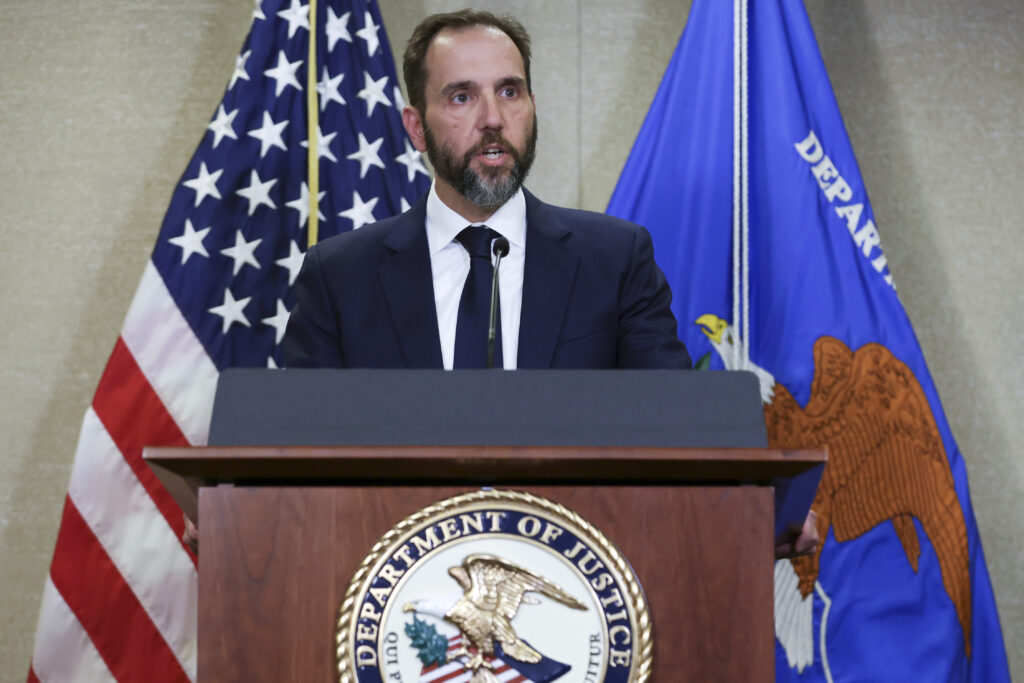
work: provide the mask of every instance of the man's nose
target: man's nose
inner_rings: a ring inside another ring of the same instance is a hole
[[[492,93],[481,98],[480,128],[499,129],[503,127],[503,115],[498,98]]]

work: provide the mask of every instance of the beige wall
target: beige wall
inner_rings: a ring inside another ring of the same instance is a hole
[[[0,311],[0,634],[0,674],[13,681],[21,677],[29,660],[40,592],[52,551],[78,428],[154,241],[171,189],[186,165],[218,101],[248,26],[249,0],[106,0],[99,2],[0,0]],[[1016,539],[1024,535],[1024,419],[1024,315],[1024,293],[1018,264],[1024,243],[1018,208],[1024,184],[1024,56],[1019,38],[1024,32],[1024,17],[1015,0],[904,0],[897,2],[806,0],[863,173],[901,296],[918,334],[969,468],[974,502],[1016,678],[1024,674],[1024,553]],[[602,210],[684,24],[688,3],[677,0],[520,0],[478,3],[520,15],[535,37],[535,80],[542,144],[530,186],[548,201]],[[382,0],[385,22],[393,43],[401,48],[416,21],[427,12],[459,6],[455,2]]]

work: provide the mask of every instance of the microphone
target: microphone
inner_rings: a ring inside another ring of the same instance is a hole
[[[508,240],[504,237],[500,236],[494,240],[492,250],[496,258],[493,271],[489,323],[487,342],[487,369],[492,369],[494,360],[494,349],[497,321],[497,314],[499,307],[499,296],[498,275],[501,258],[508,254],[510,247]]]

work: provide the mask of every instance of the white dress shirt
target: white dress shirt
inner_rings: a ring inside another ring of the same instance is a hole
[[[509,253],[502,258],[499,268],[499,285],[502,353],[502,367],[507,370],[516,370],[525,258],[526,220],[525,195],[521,189],[484,223],[470,223],[440,200],[432,184],[428,197],[426,208],[426,228],[443,365],[448,370],[453,369],[455,340],[458,311],[464,284],[470,271],[470,257],[466,249],[454,238],[469,225],[485,225],[507,239],[510,245]]]

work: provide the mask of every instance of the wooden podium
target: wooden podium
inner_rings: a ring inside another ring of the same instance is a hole
[[[442,499],[485,486],[532,493],[564,505],[600,529],[632,565],[645,592],[653,624],[653,681],[769,681],[774,679],[773,548],[778,513],[793,521],[803,518],[825,461],[825,452],[740,448],[629,446],[483,446],[351,445],[347,446],[229,446],[146,449],[146,459],[187,513],[200,521],[198,681],[203,682],[295,681],[325,683],[338,680],[335,639],[339,607],[358,565],[385,532],[411,514]],[[809,478],[802,486],[772,485]]]

